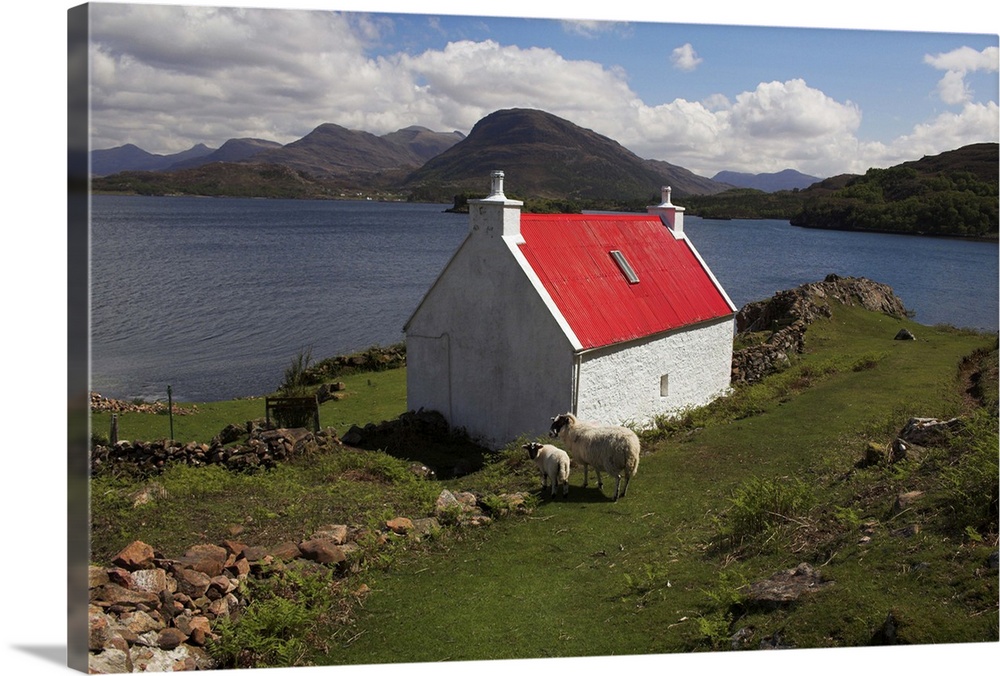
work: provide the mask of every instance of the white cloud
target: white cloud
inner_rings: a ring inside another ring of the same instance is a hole
[[[924,61],[936,69],[964,73],[972,72],[981,70],[995,73],[998,69],[998,47],[990,47],[977,51],[967,46],[963,46],[950,52],[933,55],[925,55]]]
[[[671,55],[671,61],[677,69],[684,71],[693,71],[697,66],[703,62],[703,59],[699,57],[690,43],[687,43],[674,49]]]
[[[1000,59],[1000,52],[997,47],[989,47],[978,52],[967,45],[948,52],[934,55],[925,55],[924,62],[936,69],[947,71],[937,85],[938,94],[943,102],[949,105],[960,105],[972,100],[974,94],[965,79],[967,74],[978,71],[997,72]]]
[[[568,19],[560,21],[563,31],[569,34],[586,38],[593,38],[605,33],[615,33],[623,35],[627,35],[630,31],[628,23],[615,21],[599,20]]]
[[[946,71],[939,94],[962,110],[929,121],[896,140],[864,144],[857,138],[863,111],[851,101],[839,101],[799,79],[754,84],[746,91],[691,101],[680,97],[661,105],[646,105],[630,87],[627,72],[592,61],[568,59],[550,48],[522,48],[489,40],[452,42],[439,49],[371,55],[393,35],[394,25],[382,15],[101,4],[92,7],[92,147],[104,148],[129,142],[156,153],[178,152],[201,142],[217,147],[230,138],[253,137],[288,143],[326,122],[382,134],[415,124],[438,130],[467,132],[484,116],[501,108],[539,108],[613,139],[643,158],[662,159],[708,177],[722,169],[761,172],[790,168],[821,176],[888,165],[891,158],[912,159],[974,142],[996,140],[997,106],[972,102],[962,73],[996,68],[996,50],[960,50],[927,58],[928,64]],[[676,64],[694,66],[701,61],[689,43],[675,50]],[[588,29],[587,22],[575,22],[577,29]]]
[[[959,105],[971,100],[972,94],[971,90],[965,80],[964,73],[957,71],[948,71],[938,83],[937,88],[939,96],[944,103],[951,105]]]

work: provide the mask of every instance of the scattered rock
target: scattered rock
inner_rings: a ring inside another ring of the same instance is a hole
[[[401,535],[405,535],[412,531],[414,527],[413,521],[411,519],[404,517],[398,517],[393,519],[386,521],[386,528],[395,533]]]
[[[880,627],[874,633],[871,640],[871,644],[878,646],[896,645],[902,642],[898,636],[900,624],[894,614],[890,611]]]
[[[912,524],[896,529],[890,532],[890,535],[894,537],[908,538],[913,537],[919,533],[921,529],[920,524]]]
[[[945,444],[951,439],[953,435],[961,429],[963,422],[961,418],[954,418],[944,421],[933,418],[921,418],[915,417],[910,419],[898,435],[899,439],[920,446],[932,446]]]
[[[816,571],[807,563],[800,563],[796,568],[778,572],[769,579],[753,583],[744,588],[747,601],[758,603],[787,603],[797,600],[802,594],[815,592],[833,583],[824,580],[820,572]]]
[[[285,561],[291,561],[301,556],[301,551],[297,543],[286,542],[278,545],[271,549],[270,554],[274,559]]]
[[[330,540],[322,539],[312,539],[301,543],[297,546],[305,559],[327,565],[338,565],[343,564],[346,560],[346,556],[342,548]]]
[[[342,545],[348,541],[349,528],[345,525],[336,524],[319,527],[313,535],[313,539],[324,539],[332,541],[335,545]]]
[[[314,392],[319,403],[323,403],[330,400],[339,400],[343,398],[342,392],[347,388],[343,382],[336,382],[332,383],[324,383]]]
[[[910,508],[913,504],[921,499],[924,495],[923,491],[916,490],[907,492],[898,495],[893,506],[893,514],[898,514]]]

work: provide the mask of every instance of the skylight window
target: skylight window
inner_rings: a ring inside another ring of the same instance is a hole
[[[617,264],[623,274],[630,284],[637,284],[639,279],[635,272],[621,251],[617,250],[611,250],[610,254]]]

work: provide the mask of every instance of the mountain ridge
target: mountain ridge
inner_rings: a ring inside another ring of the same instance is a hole
[[[819,177],[811,176],[792,169],[787,169],[772,173],[751,173],[723,170],[712,176],[713,180],[731,185],[738,188],[749,188],[769,192],[775,192],[780,190],[803,189],[824,179]]]

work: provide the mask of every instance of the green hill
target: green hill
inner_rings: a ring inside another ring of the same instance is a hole
[[[840,175],[817,182],[805,189],[770,193],[747,189],[730,190],[716,195],[692,196],[685,198],[684,205],[691,214],[707,218],[766,218],[787,219],[794,225],[811,228],[994,239],[998,239],[998,144],[977,144],[883,169],[871,168],[863,175]]]

